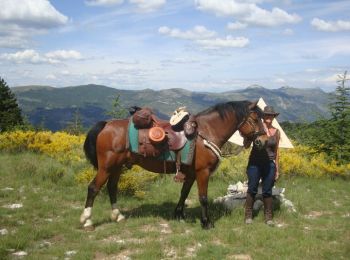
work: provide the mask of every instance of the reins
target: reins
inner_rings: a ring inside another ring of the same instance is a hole
[[[245,126],[247,124],[249,124],[249,127],[252,127],[250,128],[255,129],[255,124],[249,119],[251,119],[250,114],[254,112],[255,111],[250,111],[248,115],[238,126],[238,130],[241,135],[241,136],[245,136],[242,133],[241,128]],[[255,137],[260,136],[265,134],[265,132],[261,131],[254,131],[254,132],[249,134],[248,137]]]

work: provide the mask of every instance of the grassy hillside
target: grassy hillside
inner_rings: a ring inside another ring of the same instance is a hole
[[[0,259],[13,259],[16,252],[23,251],[27,253],[26,259],[62,259],[66,257],[77,259],[122,259],[128,257],[135,259],[166,259],[175,258],[218,259],[315,259],[347,259],[349,254],[350,220],[350,197],[349,182],[338,178],[333,180],[326,178],[289,177],[283,176],[278,183],[278,187],[286,187],[286,197],[295,204],[298,213],[290,213],[285,208],[275,211],[276,227],[271,228],[263,224],[262,213],[257,216],[253,225],[249,226],[243,224],[243,208],[228,212],[216,205],[210,204],[211,215],[215,221],[215,228],[208,231],[202,230],[199,223],[200,208],[197,198],[197,188],[193,187],[187,203],[187,220],[183,223],[172,220],[172,214],[180,193],[180,185],[173,182],[171,176],[160,177],[150,186],[143,199],[122,195],[118,201],[120,208],[127,218],[123,223],[113,223],[109,221],[110,208],[108,196],[103,190],[97,198],[93,212],[93,219],[96,224],[96,230],[92,232],[82,230],[79,223],[79,217],[82,212],[87,189],[86,185],[77,184],[74,180],[77,169],[72,165],[59,162],[44,155],[29,152],[12,154],[1,152],[0,157],[0,173],[1,177],[0,190],[0,227],[2,234],[0,238]],[[209,183],[209,195],[211,200],[225,194],[228,184],[242,179],[242,175],[224,175],[216,172]],[[11,209],[7,206],[19,203],[23,207]]]
[[[279,119],[281,121],[307,121],[314,120],[320,115],[327,115],[328,110],[327,105],[329,98],[328,94],[319,89],[298,89],[286,87],[272,90],[256,86],[241,90],[219,93],[193,92],[181,89],[170,89],[157,91],[149,89],[135,91],[131,90],[121,90],[99,85],[85,85],[72,87],[58,88],[35,86],[15,87],[13,90],[23,111],[28,117],[31,122],[36,125],[43,124],[51,130],[57,130],[65,127],[70,120],[72,120],[74,113],[78,110],[81,115],[84,125],[88,127],[91,126],[91,122],[107,119],[106,112],[112,109],[112,103],[116,96],[120,94],[120,102],[125,107],[129,107],[135,105],[152,107],[160,117],[165,118],[169,117],[175,109],[181,106],[186,106],[192,113],[196,113],[218,103],[222,102],[238,100],[256,100],[261,97],[269,104],[275,106],[277,110],[281,112]]]

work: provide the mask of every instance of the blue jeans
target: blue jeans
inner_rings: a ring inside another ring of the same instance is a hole
[[[274,186],[275,178],[276,166],[274,162],[270,160],[265,163],[257,164],[252,163],[248,164],[247,170],[248,180],[248,190],[247,192],[251,194],[254,198],[258,191],[258,187],[260,179],[262,180],[262,196],[265,197],[271,197],[272,195],[272,187]]]

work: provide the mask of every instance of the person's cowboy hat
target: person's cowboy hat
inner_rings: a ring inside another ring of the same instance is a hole
[[[266,115],[272,115],[272,116],[276,117],[280,114],[276,112],[275,113],[273,106],[266,106],[263,111],[263,114]]]
[[[170,119],[170,123],[172,126],[176,126],[178,124],[187,116],[189,116],[189,114],[186,110],[185,111],[186,107],[181,107],[177,109],[176,109]]]

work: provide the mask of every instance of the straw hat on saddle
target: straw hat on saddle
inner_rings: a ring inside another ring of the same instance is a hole
[[[280,114],[276,112],[275,113],[273,106],[265,106],[264,111],[263,109],[263,114],[266,115],[268,115],[276,117]]]
[[[181,107],[177,109],[176,109],[170,119],[170,124],[173,126],[175,126],[181,123],[184,119],[185,118],[189,116],[189,114],[186,110],[186,107]]]

